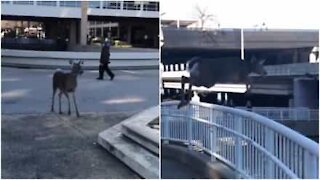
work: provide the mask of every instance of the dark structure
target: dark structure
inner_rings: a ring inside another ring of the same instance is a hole
[[[252,76],[252,87],[250,91],[244,94],[240,93],[227,93],[228,100],[231,100],[235,106],[245,106],[247,101],[251,101],[252,106],[281,107],[301,107],[318,108],[319,104],[317,100],[319,97],[318,63],[310,63],[310,55],[314,49],[318,45],[319,35],[318,30],[266,30],[244,29],[244,45],[245,59],[255,56],[258,59],[265,59],[264,65],[268,73],[267,77]],[[210,58],[219,58],[223,61],[229,57],[241,57],[241,29],[224,29],[205,31],[197,29],[165,27],[163,29],[164,44],[162,47],[161,59],[164,66],[164,71],[177,71],[186,70],[186,62],[193,57]],[[199,94],[201,102],[218,103],[217,96],[218,92],[214,92],[207,94]],[[175,98],[180,99],[178,89],[164,89],[163,98]],[[226,93],[222,93],[222,100]]]

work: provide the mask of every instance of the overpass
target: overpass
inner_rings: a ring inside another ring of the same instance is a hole
[[[180,143],[186,145],[190,150],[194,147],[203,152],[211,162],[220,162],[237,172],[237,178],[269,178],[273,179],[292,178],[303,178],[318,179],[319,175],[319,145],[313,141],[290,129],[272,120],[257,114],[243,110],[222,106],[204,103],[192,102],[187,106],[179,110],[177,108],[178,102],[174,101],[162,103],[161,122],[161,138],[164,144]]]
[[[281,106],[298,107],[307,107],[313,109],[319,108],[316,100],[318,97],[318,80],[319,68],[317,63],[295,63],[289,64],[266,65],[265,68],[268,76],[262,77],[252,74],[250,74],[252,81],[250,89],[247,93],[247,91],[244,84],[233,84],[227,85],[217,84],[211,88],[197,87],[193,87],[193,90],[203,93],[215,93],[219,92],[226,93],[238,93],[231,95],[236,99],[244,99],[240,94],[246,93],[247,95],[256,96],[262,98],[260,101],[266,101],[271,96],[283,97],[284,101]],[[189,76],[188,72],[186,70],[186,63],[174,63],[172,64],[162,64],[160,65],[162,81],[163,81],[162,85],[164,89],[164,97],[178,96],[181,86],[180,80],[182,75]],[[241,106],[239,103],[235,106]],[[268,104],[264,104],[263,106],[268,106]],[[273,104],[269,104],[269,106],[274,106]]]

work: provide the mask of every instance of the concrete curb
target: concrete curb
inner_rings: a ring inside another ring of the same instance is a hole
[[[158,109],[158,106],[146,110],[133,116],[122,122],[106,130],[99,133],[98,138],[98,143],[119,159],[133,170],[144,178],[157,179],[159,178],[159,157],[153,153],[143,147],[139,144],[123,136],[122,133],[123,124],[130,122],[130,121],[139,119],[143,117],[148,117],[148,115],[152,117],[150,120],[153,120],[155,109]]]
[[[18,68],[37,69],[59,69],[57,68],[64,69],[70,69],[70,66],[58,65],[45,65],[47,66],[36,64],[26,64],[20,63],[22,64],[12,63],[2,62],[1,65],[1,67],[11,67]],[[130,66],[111,66],[111,69],[114,70],[155,70],[159,69],[159,66],[157,65],[148,65],[132,66],[128,65]],[[83,69],[86,70],[98,70],[98,67],[96,66],[84,66]]]

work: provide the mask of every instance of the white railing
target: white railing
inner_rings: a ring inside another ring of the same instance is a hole
[[[300,108],[296,108],[276,107],[254,107],[250,109],[250,111],[251,111],[276,121],[301,121],[299,120],[306,121],[318,121],[319,119],[319,111],[318,109]],[[237,108],[245,110],[249,110],[245,107],[237,107]]]
[[[242,178],[272,178],[276,179],[287,178],[318,178],[318,174],[319,148],[317,143],[286,127],[274,121],[260,115],[250,112],[238,109],[204,103],[192,102],[187,106],[179,110],[177,108],[178,101],[176,101],[162,103],[161,120],[161,138],[165,141],[176,141],[186,143],[190,146],[195,146],[201,149],[210,155],[212,160],[218,159],[236,170],[240,174]]]

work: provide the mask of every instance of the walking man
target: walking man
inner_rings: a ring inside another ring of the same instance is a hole
[[[106,38],[101,51],[100,61],[99,70],[99,78],[98,76],[97,80],[103,80],[104,76],[104,71],[106,71],[110,78],[110,80],[113,80],[115,76],[111,71],[109,67],[110,59],[110,43],[108,39],[109,38]]]

